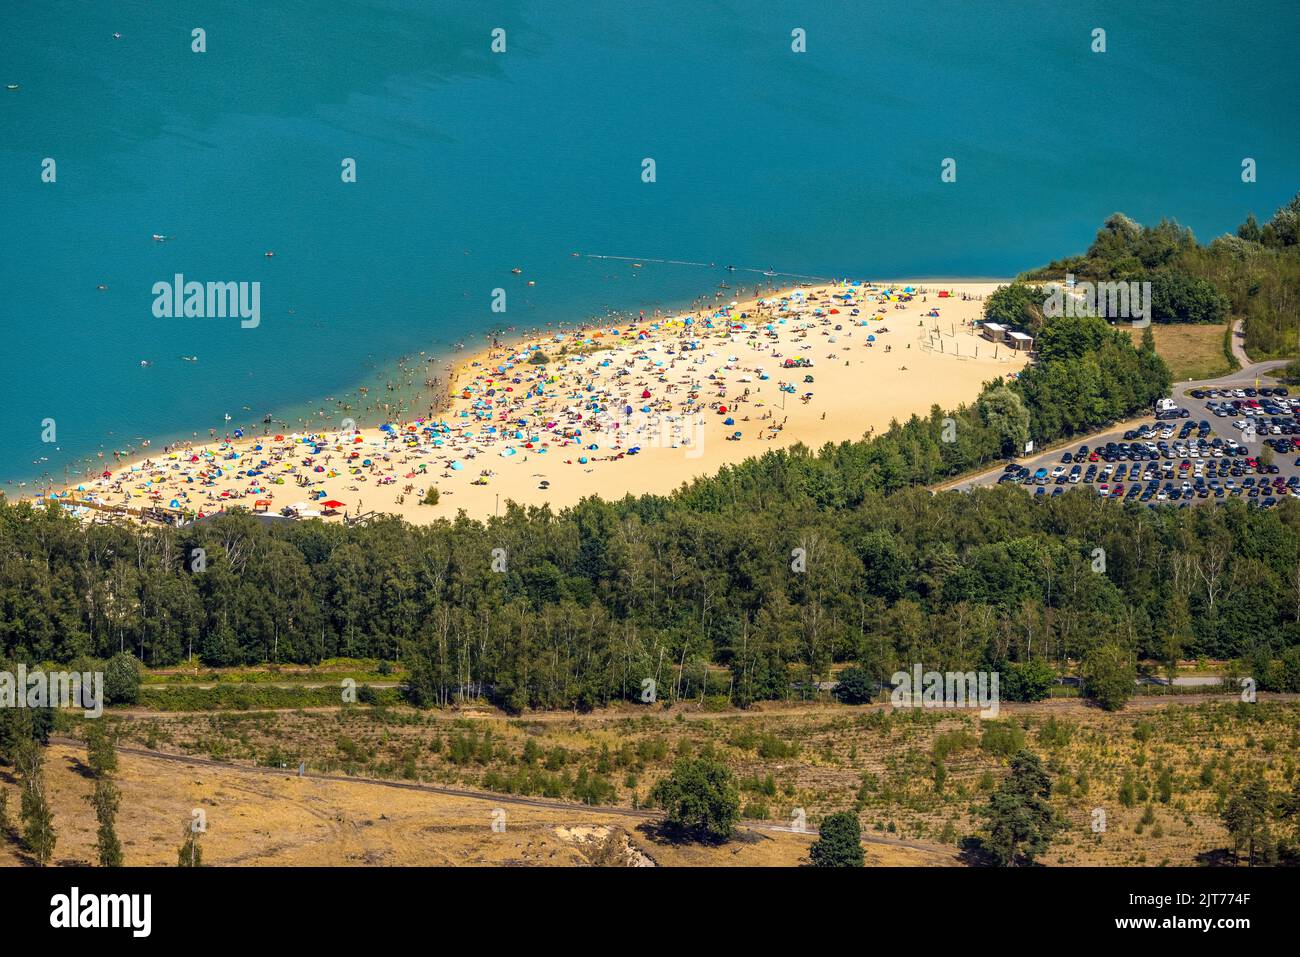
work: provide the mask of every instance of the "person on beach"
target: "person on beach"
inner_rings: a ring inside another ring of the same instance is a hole
[[[750,421],[743,407],[756,401],[760,429],[732,441],[799,441],[812,416],[799,410],[843,389],[838,368],[819,375],[818,397],[803,393],[793,413],[778,422],[749,375],[765,380],[776,368],[802,368],[838,355],[816,346],[832,336],[833,312],[877,302],[872,319],[881,320],[890,300],[868,289],[844,297],[832,286],[754,304],[709,306],[656,323],[641,322],[588,325],[585,332],[540,333],[472,358],[443,378],[447,401],[429,404],[429,414],[415,419],[407,401],[389,404],[363,400],[361,405],[386,411],[390,429],[331,434],[325,422],[313,416],[303,435],[255,440],[231,433],[207,448],[197,442],[166,444],[163,458],[132,465],[132,451],[114,450],[114,461],[125,466],[107,479],[89,475],[87,496],[144,497],[161,506],[174,499],[184,509],[204,500],[207,513],[249,500],[272,500],[274,485],[291,483],[310,492],[311,499],[345,498],[366,480],[385,486],[433,466],[450,480],[475,474],[458,466],[479,457],[496,455],[532,466],[532,455],[577,446],[572,464],[589,464],[601,475],[632,454],[642,436],[658,437],[643,444],[649,449],[699,448],[685,438],[684,424],[692,417]],[[394,511],[423,517],[447,513],[416,506],[404,490],[391,504]],[[845,325],[888,333],[884,326],[846,317]],[[529,351],[543,349],[551,357],[541,365],[529,363]],[[386,380],[406,390],[410,369]],[[662,424],[648,433],[638,417],[648,416]],[[584,493],[609,494],[589,484],[579,489]],[[829,409],[817,409],[817,421],[828,422]],[[355,498],[357,515],[364,511],[363,501]],[[329,396],[341,409],[349,404]]]

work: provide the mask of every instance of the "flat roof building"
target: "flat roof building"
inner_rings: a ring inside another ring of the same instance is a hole
[[[1033,338],[1029,335],[1024,333],[1013,331],[1007,332],[1005,341],[1013,350],[1020,351],[1028,351],[1033,349]]]

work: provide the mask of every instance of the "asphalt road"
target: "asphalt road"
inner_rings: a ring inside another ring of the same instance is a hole
[[[1243,349],[1241,325],[1239,321],[1234,327],[1231,343],[1233,353],[1243,368],[1221,377],[1173,384],[1172,397],[1177,404],[1190,412],[1190,419],[1170,420],[1176,435],[1184,422],[1208,420],[1211,428],[1210,437],[1240,440],[1241,434],[1230,425],[1232,418],[1216,418],[1206,405],[1212,399],[1196,400],[1187,395],[1192,389],[1232,387],[1236,388],[1257,387],[1259,378],[1268,372],[1286,365],[1288,360],[1272,360],[1253,364]],[[1108,441],[1121,441],[1124,433],[1142,424],[1156,421],[1153,413],[1126,421],[1091,434],[1077,436],[1047,452],[1042,452],[1013,460],[1032,472],[1041,467],[1051,469],[1060,464],[1063,452],[1077,450],[1083,443],[1093,448]],[[1004,472],[1004,462],[987,471],[955,483],[938,486],[937,490],[966,491],[974,487],[995,485]],[[1276,454],[1274,460],[1283,478],[1300,474],[1300,469],[1293,464],[1297,456]],[[1037,486],[1019,486],[1031,494]],[[1256,442],[1251,449],[1262,450],[1262,442]],[[1057,486],[1049,481],[1047,495]],[[1227,499],[1191,500],[1209,502]]]

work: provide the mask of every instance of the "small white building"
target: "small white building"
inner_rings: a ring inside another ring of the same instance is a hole
[[[1033,347],[1033,337],[1025,333],[1013,331],[1008,331],[1005,336],[1005,341],[1013,350],[1020,351],[1030,351]]]
[[[987,340],[994,342],[1003,342],[1008,328],[1002,324],[991,322],[986,322],[982,324],[981,333]]]

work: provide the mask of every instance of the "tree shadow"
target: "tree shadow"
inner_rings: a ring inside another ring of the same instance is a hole
[[[998,867],[998,859],[987,846],[984,840],[977,836],[968,836],[961,839],[958,844],[959,850],[958,859],[967,866],[976,867]]]
[[[1195,858],[1196,862],[1199,866],[1212,867],[1233,867],[1238,866],[1238,856],[1227,848],[1214,848],[1198,853]]]
[[[68,755],[65,760],[71,770],[83,778],[92,780],[96,777],[93,771],[78,755]]]
[[[36,859],[27,848],[17,827],[11,820],[0,831],[0,837],[11,846],[15,857],[21,866],[28,867],[35,867],[39,866]]]
[[[695,844],[711,847],[717,847],[735,840],[751,842],[745,835],[752,832],[735,831],[730,837],[722,837],[702,829],[681,828],[666,821],[644,822],[635,829],[652,843],[672,845]]]

